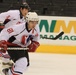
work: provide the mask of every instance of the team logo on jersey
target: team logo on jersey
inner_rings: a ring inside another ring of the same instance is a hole
[[[26,42],[27,36],[25,35],[23,35],[21,41],[21,42],[24,46],[26,44],[25,40]]]

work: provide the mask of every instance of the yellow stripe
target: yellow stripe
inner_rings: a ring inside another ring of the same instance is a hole
[[[54,53],[67,54],[76,54],[76,46],[61,46],[49,45],[41,45],[36,51],[36,52],[45,53]]]

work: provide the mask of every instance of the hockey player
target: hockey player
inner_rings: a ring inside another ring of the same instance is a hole
[[[25,20],[24,18],[30,9],[29,5],[26,3],[24,4],[22,4],[19,9],[20,10],[10,10],[6,12],[1,13],[0,16],[0,23],[2,23],[6,26],[4,27],[7,27],[11,25],[17,25],[26,21]]]
[[[9,68],[8,75],[22,75],[29,64],[29,62],[28,51],[32,51],[30,50],[34,51],[38,48],[40,44],[39,45],[38,39],[39,41],[39,28],[38,23],[39,19],[37,14],[34,12],[29,12],[26,16],[27,23],[26,21],[26,23],[22,23],[19,25],[14,25],[7,28],[5,28],[1,31],[0,38],[0,47],[3,49],[1,50],[4,54],[4,52],[8,51],[9,54],[11,58],[14,62],[15,63],[12,67],[10,70]],[[19,50],[14,51],[16,50],[10,50],[12,51],[7,50],[8,45],[7,41],[11,42],[16,45],[18,46],[16,47],[24,47],[22,48],[27,47],[30,49],[28,50],[22,50],[21,51]],[[9,41],[10,36],[11,37],[13,37],[13,40],[11,41]]]
[[[24,16],[25,18],[26,16],[26,15],[30,9],[29,5],[26,3],[24,4],[22,4],[19,9],[20,10],[10,10],[6,12],[0,14],[0,23],[3,23],[5,27],[8,27],[12,25],[18,25],[25,22]],[[9,58],[9,55],[7,53],[3,53],[2,56],[3,57],[6,59],[3,59],[3,62],[7,61],[8,63],[9,61],[8,62]],[[12,44],[8,44],[11,45],[12,47]],[[12,40],[12,38],[9,39]]]

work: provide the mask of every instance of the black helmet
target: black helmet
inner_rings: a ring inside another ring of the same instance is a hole
[[[25,8],[29,10],[30,11],[31,10],[28,4],[26,2],[22,4],[21,3],[20,8],[24,9]]]

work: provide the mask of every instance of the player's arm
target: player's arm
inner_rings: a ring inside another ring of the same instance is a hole
[[[0,14],[0,23],[4,23],[5,20],[9,21],[11,17],[11,12],[9,11],[1,13]]]
[[[29,50],[27,51],[31,52],[35,52],[36,50],[40,45],[39,41],[40,37],[40,34],[39,27],[37,27],[37,34],[33,37],[31,39],[31,44],[28,46]]]
[[[9,28],[5,28],[1,31],[0,36],[0,48],[2,48],[1,52],[2,50],[2,52],[6,52],[7,48],[7,41],[9,38],[15,34],[15,32],[14,28],[10,27]]]

